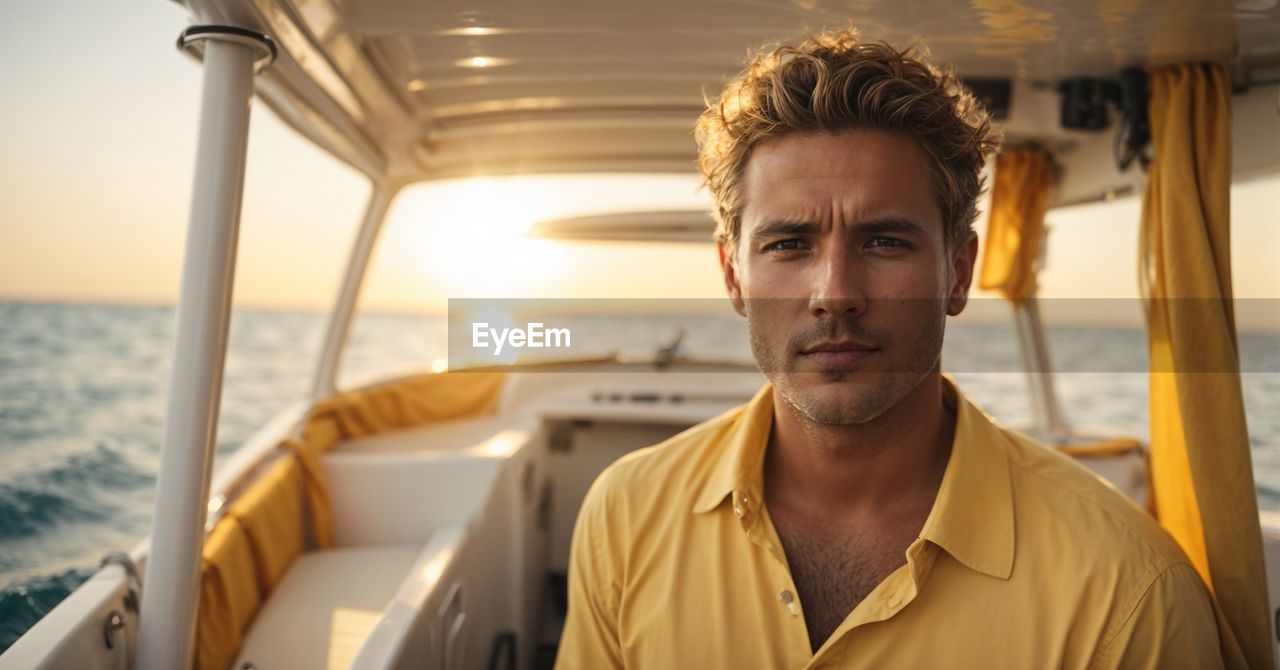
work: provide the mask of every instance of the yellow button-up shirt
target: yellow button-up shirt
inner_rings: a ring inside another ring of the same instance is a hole
[[[876,586],[815,653],[811,650],[801,603],[782,547],[763,502],[763,458],[773,421],[772,388],[767,384],[749,403],[654,446],[628,455],[605,470],[588,493],[578,518],[571,549],[568,616],[557,658],[557,668],[984,668],[1222,668],[1215,607],[1201,579],[1171,538],[1123,495],[1068,458],[998,425],[946,382],[946,401],[957,413],[953,449],[933,507],[918,537],[905,552],[905,564]]]

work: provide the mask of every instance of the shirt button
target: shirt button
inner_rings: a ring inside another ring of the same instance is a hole
[[[791,591],[785,589],[780,592],[778,597],[780,602],[786,605],[792,604],[794,597]]]

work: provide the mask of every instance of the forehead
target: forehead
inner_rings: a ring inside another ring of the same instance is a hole
[[[800,217],[825,222],[829,219],[866,218],[892,215],[928,223],[933,221],[941,234],[941,213],[934,200],[931,186],[929,158],[917,140],[904,134],[865,130],[853,130],[834,134],[818,133],[788,134],[755,147],[745,167],[743,185],[743,223],[747,225],[767,219]]]

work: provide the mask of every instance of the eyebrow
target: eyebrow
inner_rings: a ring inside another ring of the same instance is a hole
[[[887,234],[926,235],[925,227],[913,221],[902,217],[888,216],[858,222],[853,227],[854,232],[868,235]],[[769,239],[793,236],[803,236],[814,235],[820,231],[821,226],[815,222],[799,220],[772,220],[755,227],[750,235],[757,239]]]

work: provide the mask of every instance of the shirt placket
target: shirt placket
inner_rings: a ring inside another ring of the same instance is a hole
[[[783,550],[773,534],[759,493],[753,490],[734,490],[733,495],[733,511],[740,521],[743,529],[753,543],[767,552],[774,560],[769,562],[768,587],[786,622],[786,647],[789,660],[788,666],[794,668],[804,668],[811,660],[813,656],[809,646],[808,634],[796,589]]]
[[[857,628],[866,624],[885,621],[893,617],[913,601],[931,571],[936,559],[937,547],[922,539],[916,539],[906,552],[907,563],[892,573],[868,595],[866,599],[854,609],[813,657],[806,670],[811,669],[842,666],[841,659],[856,658],[857,649],[852,638]]]

